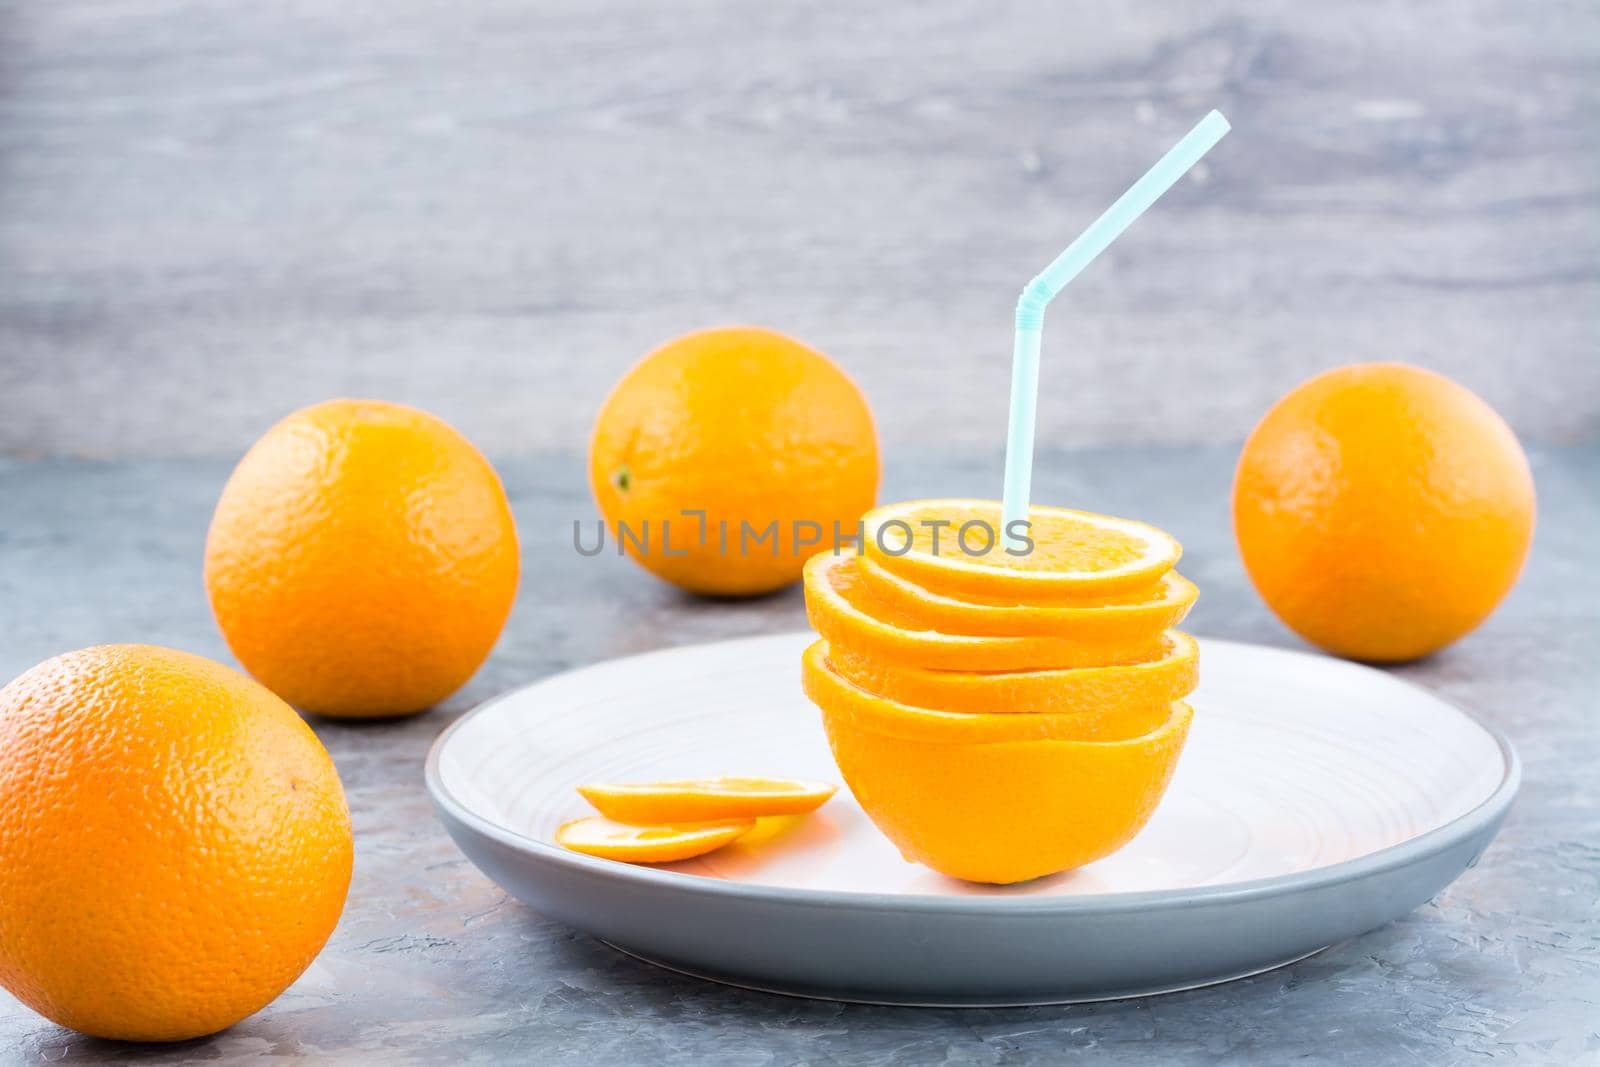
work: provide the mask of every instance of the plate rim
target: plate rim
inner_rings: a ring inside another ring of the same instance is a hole
[[[1187,909],[1241,902],[1309,889],[1335,886],[1410,865],[1493,826],[1507,813],[1521,787],[1522,760],[1507,736],[1447,698],[1368,665],[1310,652],[1230,639],[1196,637],[1202,644],[1231,646],[1274,655],[1333,662],[1343,668],[1371,672],[1412,687],[1445,704],[1486,733],[1499,747],[1504,767],[1501,780],[1490,794],[1468,811],[1420,835],[1355,858],[1321,867],[1263,878],[1180,889],[1160,889],[1061,896],[937,895],[770,886],[721,879],[587,856],[501,826],[472,811],[445,787],[439,767],[442,751],[459,729],[478,715],[520,693],[557,677],[696,649],[816,637],[812,632],[797,630],[661,648],[559,671],[492,696],[465,712],[442,731],[430,746],[424,765],[425,788],[437,809],[482,835],[537,860],[585,874],[694,895],[759,901],[792,907],[889,909],[935,915],[1014,914],[1031,916],[1140,911],[1156,907]]]

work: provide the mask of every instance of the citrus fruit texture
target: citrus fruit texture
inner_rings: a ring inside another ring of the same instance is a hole
[[[60,1025],[103,1038],[142,1041],[183,1040],[219,1031],[269,1003],[310,964],[339,920],[351,874],[352,842],[348,811],[334,764],[305,722],[285,702],[242,674],[198,656],[154,646],[122,645],[87,648],[41,663],[0,690],[0,983],[23,1003]]]
[[[871,412],[859,388],[828,357],[781,333],[753,327],[725,327],[688,334],[659,347],[628,371],[605,400],[596,420],[590,450],[590,480],[596,504],[614,541],[651,573],[695,593],[723,596],[761,595],[796,581],[806,557],[856,534],[858,520],[874,503],[879,480],[879,453]]]
[[[1022,712],[948,711],[945,706],[912,705],[883,695],[843,673],[833,661],[839,650],[825,641],[817,641],[802,656],[802,688],[824,710],[832,729],[864,730],[876,735],[961,745],[1022,741],[1066,740],[1079,741],[1120,740],[1135,737],[1164,723],[1170,715],[1171,700],[1124,702],[1116,699],[1099,701],[1068,711],[1047,711],[1030,708]],[[978,672],[933,672],[929,673],[972,679],[996,677]],[[1082,671],[1043,672],[1058,678]]]
[[[802,657],[802,688],[819,708],[836,762],[855,797],[877,826],[907,857],[953,877],[1002,885],[1067,870],[1104,857],[1130,841],[1152,814],[1174,772],[1193,714],[1182,699],[1198,682],[1198,651],[1192,639],[1175,630],[1198,596],[1194,586],[1172,569],[1182,550],[1170,536],[1143,523],[1063,509],[1032,508],[1029,551],[1008,555],[996,501],[932,500],[889,505],[867,513],[863,553],[813,556],[804,569],[807,614],[821,637]]]
[[[909,501],[874,509],[866,524],[865,551],[884,567],[936,592],[957,596],[964,592],[981,598],[1009,596],[1013,602],[1031,604],[1061,597],[1085,597],[1146,589],[1176,564],[1181,552],[1178,542],[1161,530],[1136,521],[1066,509],[1035,506],[1029,512],[1028,550],[1007,551],[999,502],[956,499]]]
[[[1306,381],[1275,404],[1248,437],[1237,466],[1232,497],[1234,528],[1243,562],[1258,592],[1282,621],[1307,640],[1337,655],[1369,661],[1404,661],[1432,653],[1463,636],[1484,621],[1513,586],[1528,553],[1535,520],[1534,487],[1528,463],[1513,433],[1493,409],[1465,388],[1438,374],[1402,364],[1374,363],[1343,367]]]
[[[986,716],[1022,713],[1035,717],[1101,711],[1134,703],[1161,708],[1193,691],[1198,683],[1198,649],[1192,637],[1170,630],[1162,639],[1162,652],[1154,658],[1122,666],[1093,666],[1062,669],[1003,671],[956,671],[910,666],[858,651],[847,644],[828,646],[829,666],[856,687],[889,700],[919,708]]]
[[[816,554],[805,566],[808,618],[823,638],[858,651],[875,653],[885,659],[935,669],[961,671],[1006,671],[1094,666],[1109,663],[1135,663],[1160,653],[1162,645],[1161,629],[1119,634],[1105,640],[1097,636],[1070,637],[1035,634],[1002,635],[949,632],[953,627],[938,630],[911,612],[895,608],[874,594],[862,576],[866,562],[850,555]]]
[[[373,717],[418,712],[442,700],[464,684],[490,653],[514,602],[520,566],[516,531],[504,490],[494,470],[472,444],[446,423],[420,410],[379,401],[335,400],[298,411],[271,428],[244,456],[222,491],[206,541],[205,578],[211,606],[229,647],[248,671],[289,703],[314,713],[337,717]]]

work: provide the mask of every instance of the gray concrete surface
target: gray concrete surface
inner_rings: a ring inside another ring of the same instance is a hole
[[[994,448],[1002,438],[1011,309],[1020,286],[1210,106],[1226,111],[1236,132],[1069,292],[1048,327],[1041,438],[1052,445],[1239,440],[1272,397],[1315,370],[1358,359],[1405,358],[1445,371],[1483,394],[1532,440],[1592,440],[1600,430],[1600,6],[1586,0],[1017,2],[815,3],[353,0],[254,4],[165,0],[12,0],[0,13],[0,453],[232,456],[292,407],[346,393],[428,405],[496,453],[580,447],[606,386],[646,349],[685,330],[728,320],[771,324],[831,352],[865,385],[890,445]]]
[[[804,626],[798,591],[742,605],[686,599],[621,559],[573,555],[571,519],[592,517],[578,454],[545,454],[502,464],[524,542],[525,574],[518,605],[495,654],[471,684],[441,707],[412,720],[360,725],[315,723],[342,772],[354,814],[358,859],[348,908],[328,947],[303,978],[272,1006],[219,1036],[181,1046],[136,1048],[91,1040],[50,1025],[0,993],[0,1060],[23,1062],[314,1060],[345,1063],[828,1064],[1084,1062],[1105,1063],[1576,1063],[1600,1059],[1600,797],[1593,782],[1600,762],[1600,587],[1593,542],[1600,525],[1600,447],[1534,448],[1532,456],[1541,504],[1537,539],[1526,575],[1493,619],[1454,648],[1396,672],[1467,707],[1514,738],[1525,762],[1525,789],[1504,830],[1478,867],[1413,915],[1288,968],[1209,990],[1094,1006],[976,1011],[889,1009],[804,1001],[721,988],[642,965],[513,902],[465,861],[431,816],[422,785],[422,759],[433,738],[464,709],[493,694],[569,666],[651,648]],[[156,641],[228,659],[204,602],[200,564],[205,525],[229,465],[199,460],[98,462],[0,460],[0,678],[66,649],[107,641]],[[1229,535],[1226,502],[1233,448],[1057,452],[1039,460],[1038,498],[1151,519],[1185,542],[1185,569],[1204,591],[1190,626],[1196,633],[1297,647],[1248,588]],[[992,493],[999,480],[999,454],[944,460],[891,456],[884,497]]]

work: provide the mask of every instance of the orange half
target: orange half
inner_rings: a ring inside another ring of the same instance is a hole
[[[848,716],[823,707],[824,724],[835,759],[860,806],[906,857],[953,877],[979,882],[1009,884],[1079,867],[1110,854],[1129,842],[1154,813],[1177,765],[1193,717],[1188,705],[1173,703],[1164,722],[1141,736],[1113,742],[1050,740],[976,744],[947,744],[892,737],[862,728]]]
[[[602,817],[588,817],[563,824],[555,835],[556,844],[587,855],[633,863],[664,863],[688,859],[708,853],[732,842],[755,826],[752,819],[733,820],[710,823],[652,826],[625,825]]]
[[[637,825],[665,824],[806,814],[821,806],[836,792],[837,786],[826,782],[776,778],[726,776],[722,777],[637,784],[596,783],[578,786],[576,790],[604,816],[621,823]]]
[[[850,682],[830,661],[832,653],[826,641],[811,645],[802,656],[802,687],[807,696],[836,722],[880,736],[952,745],[973,745],[1036,740],[1118,741],[1152,731],[1169,717],[1172,704],[1159,702],[1140,704],[1108,702],[1068,714],[973,714],[910,706],[878,695]]]
[[[1118,666],[1035,671],[1001,672],[944,671],[897,665],[840,645],[828,645],[827,660],[843,679],[870,693],[901,704],[947,712],[990,715],[1033,714],[1086,714],[1123,706],[1164,707],[1194,691],[1199,680],[1198,649],[1193,638],[1176,630],[1167,633],[1165,655],[1147,662]]]
[[[1182,551],[1177,541],[1160,529],[1136,521],[1074,510],[1034,506],[1028,515],[1031,550],[1012,554],[1003,533],[999,501],[939,499],[903,502],[879,507],[863,516],[863,549],[881,567],[945,596],[1016,596],[1019,603],[1068,596],[1087,596],[1131,591],[1153,583],[1175,565]]]
[[[1168,629],[1182,621],[1198,598],[1198,588],[1175,571],[1169,571],[1149,587],[1128,593],[1025,604],[983,603],[941,595],[900,576],[868,557],[859,559],[857,566],[865,587],[885,605],[936,629],[959,634],[1005,636],[1046,635],[1079,637],[1103,641],[1118,637],[1137,637]]]
[[[907,665],[946,670],[1015,671],[1127,664],[1160,657],[1166,651],[1161,632],[1152,630],[1149,634],[1103,641],[1039,635],[1019,636],[960,635],[936,631],[875,597],[862,581],[856,556],[822,553],[807,562],[804,573],[807,614],[812,625],[829,643],[849,647],[858,652]]]

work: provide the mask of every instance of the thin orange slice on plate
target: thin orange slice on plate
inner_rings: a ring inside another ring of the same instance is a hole
[[[687,859],[706,854],[732,842],[755,826],[754,819],[727,820],[718,822],[652,826],[636,826],[619,823],[603,817],[589,817],[562,824],[555,836],[556,843],[568,849],[588,855],[634,863],[664,863]]]
[[[1086,596],[1128,591],[1152,584],[1175,565],[1182,551],[1177,541],[1160,529],[1136,521],[1066,509],[1035,506],[1029,511],[1031,550],[1017,555],[1007,549],[998,501],[936,498],[881,506],[863,516],[863,548],[881,567],[944,595],[1017,596],[1020,602],[1065,596]]]
[[[1093,640],[1143,636],[1168,629],[1182,621],[1198,597],[1197,587],[1175,571],[1169,571],[1148,588],[1105,597],[1018,604],[972,602],[938,594],[890,571],[870,558],[859,558],[856,565],[867,589],[885,605],[936,629],[958,634],[1004,636],[1048,635],[1082,637]]]
[[[836,644],[828,645],[827,658],[839,675],[859,688],[892,701],[917,708],[972,714],[1075,714],[1122,706],[1164,707],[1194,691],[1199,681],[1198,648],[1192,637],[1177,631],[1167,633],[1165,655],[1139,664],[1057,670],[1005,672],[940,671],[900,665]]]
[[[802,687],[807,696],[836,723],[848,724],[852,730],[901,739],[955,745],[981,745],[1008,742],[1058,740],[1107,742],[1139,736],[1159,727],[1171,715],[1171,703],[1122,704],[1110,703],[1070,714],[977,714],[912,707],[880,696],[847,680],[831,661],[831,648],[821,640],[808,647],[802,657]],[[1005,789],[1002,781],[995,788]]]
[[[1137,637],[1101,641],[1037,635],[1011,637],[949,634],[933,630],[874,596],[862,581],[856,556],[822,553],[807,562],[804,573],[807,614],[812,625],[827,641],[907,665],[946,670],[1012,671],[1126,664],[1161,657],[1165,651],[1164,637],[1158,629]]]
[[[597,783],[578,786],[578,792],[603,815],[618,822],[636,825],[664,824],[805,814],[821,806],[836,792],[837,786],[826,782],[776,778],[733,776],[636,784]]]

